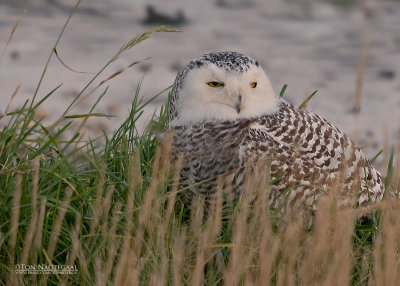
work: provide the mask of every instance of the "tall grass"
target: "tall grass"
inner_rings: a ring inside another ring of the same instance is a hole
[[[303,218],[295,215],[277,217],[268,206],[268,177],[264,167],[246,177],[243,195],[229,219],[223,218],[223,202],[221,186],[217,185],[217,196],[208,206],[200,198],[189,204],[180,198],[183,191],[179,186],[182,161],[170,162],[171,135],[159,136],[165,129],[168,119],[167,107],[162,107],[142,134],[137,134],[136,123],[149,101],[141,101],[139,84],[127,119],[111,137],[104,135],[104,143],[97,148],[92,141],[86,141],[79,132],[84,124],[76,124],[79,120],[102,115],[94,112],[94,107],[86,114],[70,115],[69,111],[76,101],[71,102],[62,116],[49,126],[36,119],[35,113],[58,88],[36,103],[36,96],[15,111],[7,111],[3,120],[6,124],[0,132],[0,280],[2,285],[204,285],[400,285],[399,231],[400,225],[398,202],[385,201],[370,208],[379,211],[367,222],[358,221],[359,210],[337,207],[334,191],[320,202],[311,229]],[[66,265],[76,266],[78,271],[73,274],[20,274],[16,271],[21,267]],[[122,53],[155,32],[174,31],[168,28],[160,27],[136,37],[117,52],[82,90],[78,97],[85,96],[86,91],[106,67]],[[398,174],[390,163],[388,173]],[[37,89],[47,71],[47,63]],[[57,51],[58,39],[50,56]],[[61,139],[66,134],[71,134],[69,140]]]

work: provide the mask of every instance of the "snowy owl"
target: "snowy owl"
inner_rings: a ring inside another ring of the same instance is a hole
[[[328,121],[313,113],[293,106],[274,92],[267,76],[258,61],[237,52],[217,52],[206,54],[199,58],[191,61],[176,78],[172,91],[169,109],[169,129],[173,130],[172,157],[184,156],[183,172],[192,183],[196,183],[194,190],[209,199],[215,194],[215,183],[220,175],[233,184],[224,188],[225,195],[235,201],[241,196],[245,166],[250,162],[256,162],[264,159],[269,160],[271,182],[269,200],[277,208],[285,199],[289,206],[294,203],[313,209],[318,198],[340,181],[340,193],[344,199],[344,204],[350,203],[350,193],[355,194],[353,202],[358,206],[364,206],[370,201],[378,201],[383,198],[384,184],[382,175],[373,168],[366,157],[345,134]],[[281,192],[290,189],[286,198],[281,197]]]

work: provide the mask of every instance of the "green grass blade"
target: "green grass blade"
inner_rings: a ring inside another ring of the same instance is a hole
[[[381,149],[370,161],[370,162],[372,165],[383,152],[383,149]]]
[[[309,95],[305,101],[303,101],[303,102],[299,107],[299,109],[306,109],[308,103],[318,91],[319,90],[315,90],[310,96]]]
[[[386,196],[390,186],[390,182],[391,183],[394,171],[393,161],[394,159],[394,149],[392,148],[389,160],[386,177],[385,180],[385,191],[384,196]]]
[[[30,107],[31,109],[34,103],[40,87],[42,83],[44,77],[47,71],[48,67],[48,66],[53,55],[53,53],[56,48],[57,47],[60,40],[65,31],[66,28],[72,16],[75,12],[75,11],[81,2],[83,0],[78,0],[69,15],[69,16],[62,29],[52,49],[45,65],[45,67],[42,73],[34,93],[31,103]]]
[[[81,118],[98,117],[107,117],[105,118],[115,117],[115,116],[104,114],[106,113],[87,113],[85,114],[67,115],[62,118],[67,119],[74,119]]]
[[[43,129],[47,135],[49,139],[49,140],[42,145],[39,149],[30,156],[30,159],[32,159],[39,155],[40,154],[49,147],[52,143],[55,144],[57,144],[56,143],[55,139],[59,137],[72,123],[73,122],[69,122],[62,128],[53,136],[50,133],[46,128],[42,126]]]
[[[58,85],[58,86],[51,91],[36,104],[32,107],[32,109],[36,109],[45,101],[56,91],[63,85],[61,84]]]
[[[287,88],[287,84],[284,84],[280,92],[280,97],[284,97],[283,96]]]

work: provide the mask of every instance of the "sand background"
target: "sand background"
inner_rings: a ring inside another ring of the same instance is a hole
[[[110,119],[91,119],[86,128],[89,135],[94,138],[104,128],[110,135],[126,117],[138,83],[142,78],[141,93],[146,99],[153,96],[172,84],[177,73],[188,61],[209,51],[232,50],[245,53],[260,61],[270,78],[275,91],[279,92],[284,84],[288,85],[285,97],[296,106],[309,94],[318,88],[318,92],[307,108],[324,117],[345,131],[371,157],[383,147],[386,155],[381,157],[378,166],[382,169],[391,147],[399,143],[400,116],[400,1],[344,1],[345,6],[326,1],[300,0],[196,1],[158,0],[146,1],[110,0],[84,0],[73,17],[57,49],[59,55],[68,66],[78,71],[95,73],[131,38],[154,27],[143,23],[147,16],[146,6],[150,4],[160,13],[174,18],[180,10],[188,22],[175,26],[183,32],[155,35],[123,55],[105,71],[97,83],[135,60],[150,59],[125,71],[119,76],[108,82],[109,90],[95,111],[116,115]],[[75,1],[47,0],[2,0],[0,4],[0,113],[4,112],[16,87],[22,85],[12,103],[14,108],[33,96],[34,91],[52,47]],[[44,122],[53,122],[94,75],[69,71],[54,56],[37,97],[42,97],[62,82],[61,87],[40,110],[40,116],[45,116]],[[361,93],[361,113],[353,112],[360,59],[368,46]],[[160,106],[166,102],[167,92],[163,94],[147,107],[139,124],[143,125]],[[106,86],[92,94],[74,109],[71,114],[86,113]],[[6,45],[16,21],[20,21],[10,43]]]

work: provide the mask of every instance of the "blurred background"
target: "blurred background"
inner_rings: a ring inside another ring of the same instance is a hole
[[[242,52],[258,60],[267,72],[277,94],[287,84],[285,98],[297,106],[315,90],[319,92],[310,102],[308,108],[332,122],[350,135],[357,144],[372,158],[383,147],[384,155],[380,157],[381,167],[387,159],[391,147],[400,148],[400,1],[392,0],[222,0],[156,0],[83,0],[73,17],[57,48],[60,59],[74,71],[67,69],[57,58],[53,57],[38,96],[42,97],[62,83],[61,87],[41,109],[37,116],[44,117],[44,122],[53,122],[94,75],[124,44],[135,36],[161,24],[173,26],[183,31],[178,33],[157,34],[125,53],[105,71],[98,82],[135,61],[150,58],[128,69],[110,81],[83,101],[73,110],[72,114],[87,113],[107,85],[111,88],[95,110],[117,116],[110,119],[90,119],[87,126],[87,133],[93,138],[103,130],[111,134],[126,117],[138,83],[142,79],[141,94],[148,99],[173,84],[176,74],[188,61],[210,51],[229,50]],[[0,113],[4,112],[17,86],[21,85],[12,103],[13,108],[20,105],[27,99],[31,99],[50,52],[75,2],[70,0],[0,0]],[[168,92],[164,92],[148,107],[141,121],[143,125],[160,106],[166,102]]]

